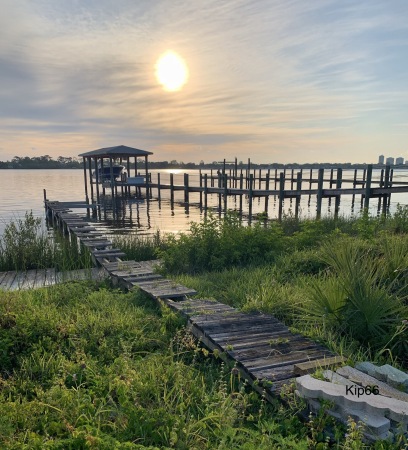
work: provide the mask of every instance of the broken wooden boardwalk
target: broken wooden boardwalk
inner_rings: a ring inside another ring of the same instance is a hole
[[[281,390],[282,386],[292,381],[298,376],[320,367],[325,368],[342,362],[344,358],[337,356],[321,345],[299,334],[294,334],[282,323],[271,315],[243,313],[232,307],[212,300],[188,298],[198,293],[194,290],[164,278],[154,270],[160,261],[133,261],[123,260],[125,254],[119,249],[114,249],[112,242],[102,237],[90,223],[72,214],[62,203],[52,202],[45,205],[54,221],[70,234],[76,237],[108,274],[114,284],[129,289],[137,287],[155,300],[160,300],[175,311],[185,316],[190,330],[204,345],[224,358],[234,361],[242,376],[250,382],[257,391],[262,393],[269,400]]]
[[[105,278],[106,274],[104,270],[99,268],[84,269],[58,272],[53,268],[49,268],[47,269],[43,269],[23,271],[16,271],[0,272],[0,290],[6,291],[34,289],[53,285],[68,281],[93,280],[99,281]]]

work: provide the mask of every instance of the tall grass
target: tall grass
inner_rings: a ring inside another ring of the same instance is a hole
[[[285,411],[278,404],[270,405],[254,392],[248,389],[237,370],[211,357],[180,324],[178,319],[166,309],[160,311],[138,292],[125,294],[80,283],[33,291],[5,293],[0,300],[1,339],[0,344],[0,435],[3,448],[74,449],[131,449],[154,448],[202,449],[271,448],[306,449],[308,445],[307,431],[289,410]]]
[[[54,268],[63,271],[91,267],[92,263],[89,252],[80,252],[78,245],[55,231],[53,237],[50,236],[41,229],[41,219],[33,216],[32,212],[26,212],[23,219],[18,218],[8,223],[5,227],[4,233],[0,238],[0,271],[27,270],[33,269]]]

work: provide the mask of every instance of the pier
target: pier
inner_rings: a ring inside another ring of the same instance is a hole
[[[113,247],[112,242],[105,238],[86,220],[71,212],[68,203],[45,201],[46,215],[55,225],[69,235],[71,239],[76,239],[84,251],[90,251],[95,263],[103,269],[114,285],[127,289],[139,289],[160,304],[164,304],[179,314],[183,315],[191,332],[204,345],[225,360],[234,363],[241,376],[270,401],[278,394],[284,385],[292,382],[299,376],[319,368],[336,366],[346,360],[323,346],[299,334],[294,334],[281,322],[272,315],[257,313],[243,313],[234,308],[214,300],[196,298],[197,291],[165,278],[154,269],[161,261],[129,261],[121,250]]]
[[[190,205],[190,193],[199,193],[199,206],[205,210],[208,206],[208,196],[213,195],[218,196],[218,209],[225,212],[228,208],[228,197],[239,198],[239,212],[243,213],[243,197],[248,201],[248,215],[251,220],[254,198],[264,198],[264,212],[268,214],[270,198],[278,199],[278,219],[282,220],[284,200],[289,199],[295,201],[295,217],[299,216],[301,198],[305,196],[310,200],[312,196],[316,196],[316,218],[321,216],[323,199],[334,200],[334,216],[338,215],[342,196],[351,196],[353,205],[357,196],[360,200],[362,208],[369,208],[371,200],[376,199],[378,203],[378,211],[383,214],[387,214],[392,193],[408,193],[408,182],[394,180],[394,171],[389,165],[382,169],[378,180],[373,180],[373,165],[368,165],[366,169],[359,170],[355,168],[353,177],[343,177],[343,168],[333,169],[318,168],[317,178],[313,173],[313,169],[306,171],[302,169],[295,173],[294,169],[281,171],[268,169],[240,170],[234,169],[219,171],[215,175],[212,170],[210,174],[199,172],[199,180],[198,185],[191,184],[189,174],[184,173],[183,184],[175,185],[173,173],[169,183],[162,183],[160,173],[154,183],[149,177],[149,185],[150,195],[155,191],[157,198],[161,200],[161,191],[166,190],[170,191],[170,202],[174,203],[174,192],[181,190],[184,194],[184,205]]]

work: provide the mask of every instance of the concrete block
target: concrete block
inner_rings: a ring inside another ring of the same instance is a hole
[[[326,410],[326,413],[343,423],[346,424],[350,416],[356,423],[362,421],[365,426],[364,434],[373,440],[378,439],[388,439],[390,434],[390,429],[391,425],[390,420],[382,416],[365,415],[356,410],[344,408],[335,404],[333,408]],[[317,400],[311,399],[307,399],[310,408],[312,412],[317,413],[321,408],[321,403]]]
[[[370,362],[366,361],[363,362],[360,362],[355,365],[355,368],[360,371],[365,373],[373,377],[376,377],[375,374],[377,368],[379,367]]]
[[[397,423],[401,423],[405,432],[408,421],[408,403],[397,399],[385,397],[381,395],[370,395],[364,392],[358,395],[349,392],[349,387],[345,385],[340,385],[315,379],[309,375],[305,375],[296,379],[297,389],[302,397],[313,400],[322,399],[328,400],[334,402],[340,410],[346,410],[353,411],[353,414],[360,417],[367,417],[367,420],[376,420],[380,417],[384,417]]]
[[[386,365],[381,366],[377,369],[376,374],[384,381],[397,388],[402,387],[405,392],[408,392],[408,374],[399,370],[395,368],[390,365],[386,364]]]
[[[403,401],[408,402],[408,394],[400,391],[381,381],[356,369],[349,366],[344,366],[344,367],[337,369],[336,373],[342,376],[359,385],[368,386],[377,385],[379,389],[379,394],[382,396],[394,398]]]

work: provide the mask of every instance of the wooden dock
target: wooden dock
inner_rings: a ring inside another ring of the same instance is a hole
[[[378,203],[378,210],[386,214],[389,206],[392,193],[408,193],[408,182],[394,180],[394,170],[389,165],[382,169],[377,180],[373,180],[373,165],[368,165],[366,169],[355,169],[353,177],[343,177],[343,168],[329,169],[319,168],[317,176],[313,175],[313,168],[308,173],[302,169],[295,173],[295,169],[279,171],[275,169],[274,173],[269,169],[241,170],[239,175],[237,168],[226,171],[225,167],[215,175],[211,169],[211,174],[202,174],[200,169],[198,185],[193,185],[190,181],[189,174],[185,173],[183,183],[178,185],[174,184],[174,175],[170,173],[170,183],[162,183],[160,172],[155,183],[150,180],[147,195],[155,188],[159,201],[163,190],[170,190],[170,202],[174,204],[174,192],[179,191],[184,192],[184,204],[189,205],[191,193],[199,193],[199,204],[201,208],[207,209],[209,195],[218,195],[218,209],[226,211],[228,197],[239,197],[239,209],[242,214],[244,196],[248,201],[248,215],[251,220],[254,198],[264,198],[265,203],[264,210],[268,212],[270,196],[278,199],[278,218],[282,219],[284,199],[295,199],[295,216],[299,216],[300,202],[302,197],[316,196],[316,216],[321,217],[323,199],[334,199],[334,215],[338,216],[341,196],[352,196],[352,204],[357,195],[360,199],[362,208],[369,208],[370,200],[377,199]]]
[[[192,299],[198,292],[167,279],[156,272],[155,268],[161,261],[130,261],[124,259],[124,253],[114,247],[110,241],[99,236],[94,238],[98,233],[96,229],[85,220],[81,221],[59,202],[46,202],[47,214],[53,216],[54,223],[79,240],[85,251],[90,251],[96,263],[102,266],[111,279],[114,285],[130,289],[136,287],[157,301],[162,302],[186,318],[189,329],[205,346],[224,359],[236,364],[236,369],[257,391],[262,393],[269,400],[281,390],[282,386],[290,382],[297,376],[320,367],[327,367],[341,363],[344,359],[334,354],[322,346],[301,335],[291,333],[287,327],[273,316],[259,313],[253,314],[243,313],[227,305],[207,299]],[[86,245],[89,241],[94,242],[101,241],[100,247]]]
[[[0,272],[0,290],[7,291],[34,289],[53,285],[68,281],[72,281],[91,280],[100,281],[107,277],[104,270],[100,268],[93,268],[58,272],[53,268],[49,268],[47,269],[43,269],[23,271],[14,271]]]

